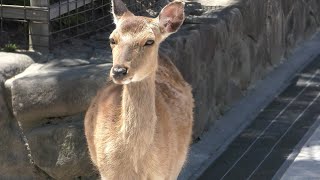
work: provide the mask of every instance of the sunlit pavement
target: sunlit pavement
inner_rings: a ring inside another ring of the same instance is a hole
[[[292,162],[292,164],[291,164],[288,169],[285,165],[284,169],[286,170],[281,179],[282,180],[302,180],[309,179],[307,180],[314,179],[320,179],[320,127],[318,124],[317,127],[315,131],[314,131],[312,135],[303,146],[302,150],[297,152],[298,155],[294,158],[294,157],[290,158],[288,162]],[[297,154],[293,153],[293,157]]]

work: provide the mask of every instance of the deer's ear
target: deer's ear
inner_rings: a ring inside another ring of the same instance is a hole
[[[133,15],[127,8],[125,4],[124,4],[122,0],[112,0],[112,12],[114,19],[114,23],[117,24],[117,23],[122,16],[127,15]]]
[[[185,18],[184,11],[184,3],[179,1],[174,1],[165,6],[161,11],[158,18],[159,18],[160,27],[162,32],[167,33],[173,33],[177,31],[179,29],[183,22]]]

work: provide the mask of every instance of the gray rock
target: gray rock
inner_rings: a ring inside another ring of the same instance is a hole
[[[89,158],[83,127],[83,115],[80,114],[75,116],[62,118],[52,118],[44,120],[40,125],[27,132],[26,135],[29,140],[30,147],[35,164],[49,175],[55,179],[82,179],[86,178],[93,179],[97,179],[97,176]]]
[[[93,63],[97,64],[104,63],[112,63],[112,54],[110,50],[104,49],[95,49],[95,50],[92,57],[90,58],[90,62]]]
[[[24,54],[14,53],[10,53],[0,52],[0,74],[3,78],[8,79],[22,72],[29,66],[33,63],[34,63],[33,59],[29,56]]]
[[[82,66],[89,65],[90,63],[89,61],[81,59],[56,59],[52,60],[40,67],[40,69],[44,69],[64,67],[69,67]]]
[[[1,136],[0,141],[0,179],[14,179],[12,180],[19,179],[44,179],[47,177],[42,172],[38,170],[34,164],[30,161],[29,154],[27,147],[23,139],[23,135],[16,120],[12,116],[10,112],[4,99],[5,94],[3,87],[3,81],[0,80],[0,129],[1,127],[0,136]]]
[[[49,65],[35,64],[31,66],[22,73],[6,81],[5,83],[7,91],[11,93],[11,100],[13,115],[22,123],[24,128],[32,127],[33,124],[37,124],[37,121],[45,118],[66,116],[76,114],[86,110],[90,102],[91,98],[95,95],[98,88],[104,85],[108,77],[108,73],[111,66],[110,64],[93,65],[70,67],[63,67],[51,66],[49,62]]]

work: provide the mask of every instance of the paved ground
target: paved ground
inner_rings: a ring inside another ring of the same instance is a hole
[[[320,126],[318,126],[311,136],[304,145],[303,147],[296,158],[295,158],[293,162],[285,172],[282,177],[281,180],[303,180],[320,179]]]
[[[294,78],[290,86],[277,97],[264,109],[259,114],[255,119],[228,147],[209,167],[198,179],[211,179],[209,180],[222,179],[238,180],[247,179],[256,179],[260,180],[269,179],[289,179],[320,179],[320,130],[314,127],[320,113],[319,107],[320,103],[320,56],[317,56],[312,63]],[[304,142],[306,145],[294,161],[295,154],[298,154]],[[317,129],[309,141],[307,137],[316,129]]]

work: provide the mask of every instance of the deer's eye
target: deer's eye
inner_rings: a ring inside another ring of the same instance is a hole
[[[111,44],[113,45],[116,44],[116,41],[112,38],[109,39],[110,43]]]
[[[147,40],[144,46],[149,46],[153,44],[154,44],[154,40]]]

